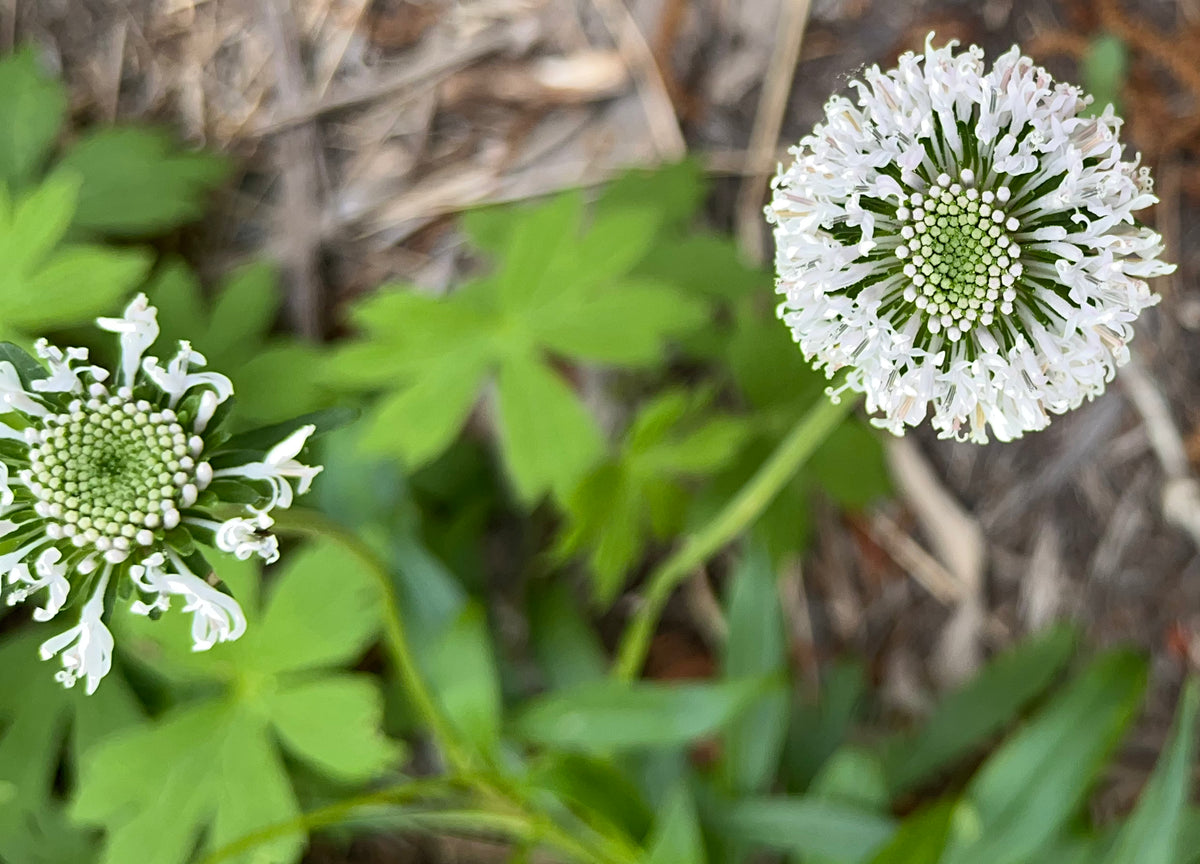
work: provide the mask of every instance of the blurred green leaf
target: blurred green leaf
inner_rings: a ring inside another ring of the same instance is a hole
[[[678,163],[650,170],[635,169],[624,173],[606,185],[596,205],[601,213],[639,208],[652,208],[661,214],[661,229],[679,234],[687,230],[705,197],[704,171],[697,160],[687,159]]]
[[[844,864],[864,862],[892,837],[896,827],[891,819],[871,812],[812,798],[773,797],[757,798],[752,797],[734,801],[722,807],[722,812],[713,815],[717,830],[726,838],[760,848],[809,856],[817,856]]]
[[[725,735],[720,770],[727,789],[734,794],[758,793],[768,787],[777,770],[786,735],[789,704],[786,676],[787,672],[786,640],[775,572],[765,548],[761,544],[749,543],[729,581],[726,614],[728,629],[724,659],[724,676],[731,678],[755,676],[774,679],[778,682],[742,715],[732,722]]]
[[[228,169],[223,159],[208,152],[180,152],[169,135],[159,131],[126,127],[99,130],[86,135],[68,150],[61,161],[61,167],[76,173],[83,179],[74,225],[85,230],[116,237],[137,237],[160,234],[197,219],[203,214],[210,193],[226,176]]]
[[[1070,626],[1059,626],[1018,645],[991,661],[980,674],[957,691],[942,699],[932,715],[915,734],[896,741],[888,749],[885,762],[889,785],[894,796],[924,782],[956,760],[968,755],[1011,722],[1058,677],[1073,655],[1077,634]]]
[[[500,446],[506,468],[521,502],[530,506],[549,493],[562,500],[603,457],[601,434],[593,417],[569,383],[561,362],[599,362],[622,367],[660,366],[669,343],[708,324],[709,304],[683,291],[669,279],[640,279],[637,268],[670,216],[673,199],[626,200],[606,197],[588,212],[579,193],[568,193],[530,207],[472,212],[464,226],[483,248],[498,257],[493,275],[463,285],[446,298],[434,299],[411,291],[393,292],[369,299],[353,314],[363,338],[338,350],[325,381],[337,390],[383,390],[368,440],[372,449],[398,456],[414,469],[435,458],[456,438],[481,390],[496,379]]]
[[[399,758],[400,749],[379,734],[382,703],[375,681],[335,670],[360,656],[379,629],[377,589],[357,558],[332,543],[319,541],[297,551],[274,582],[262,615],[256,614],[256,567],[225,557],[217,558],[219,577],[230,586],[245,611],[250,627],[239,641],[220,644],[199,657],[188,650],[190,621],[184,611],[170,610],[157,623],[122,613],[115,618],[119,647],[190,699],[160,718],[96,742],[85,757],[73,813],[78,821],[107,828],[103,864],[182,864],[189,859],[201,835],[204,848],[214,849],[268,825],[297,817],[300,808],[283,763],[280,746],[297,759],[341,782],[361,782],[376,776]],[[306,844],[302,833],[270,840],[231,861],[291,864]]]
[[[1095,661],[1046,708],[992,756],[971,783],[955,815],[955,834],[941,864],[1019,864],[1056,836],[1081,805],[1094,778],[1132,720],[1145,686],[1146,666],[1137,656],[1112,652]]]
[[[633,838],[643,837],[649,829],[654,816],[640,790],[614,759],[579,753],[549,751],[538,759],[528,779],[533,786],[551,791],[558,799],[569,804],[592,822],[600,819]]]
[[[933,864],[940,859],[950,830],[954,809],[953,802],[944,802],[932,806],[906,818],[889,842],[871,858],[869,864]]]
[[[139,723],[141,711],[118,671],[110,676],[95,694],[88,696],[79,689],[66,690],[54,678],[52,665],[38,658],[38,644],[66,625],[59,621],[7,637],[0,644],[0,667],[3,671],[4,686],[0,688],[0,785],[5,793],[0,809],[0,860],[27,864],[81,864],[92,859],[92,836],[68,822],[59,790],[62,779],[73,779],[81,754],[96,741]]]
[[[497,398],[499,403],[500,441],[517,493],[522,500],[533,501],[549,490],[564,497],[577,481],[603,452],[600,434],[587,410],[560,376],[540,362],[521,358],[504,363],[500,369]]]
[[[1131,816],[1117,835],[1115,845],[1104,859],[1104,864],[1173,864],[1177,859],[1180,846],[1181,833],[1184,827],[1192,780],[1197,715],[1200,710],[1200,681],[1193,677],[1185,685],[1173,729],[1165,749]]]
[[[757,681],[731,681],[718,684],[686,684],[672,685],[642,682],[628,684],[607,679],[535,698],[526,705],[513,724],[513,732],[524,741],[548,746],[597,752],[633,750],[682,746],[717,732],[748,706],[763,686]]]
[[[63,124],[68,105],[67,93],[63,86],[42,73],[33,50],[26,47],[0,61],[0,131],[0,184],[14,191],[26,184],[46,160]]]
[[[498,742],[501,719],[500,687],[485,615],[481,607],[471,602],[428,653],[425,664],[430,683],[448,718],[461,735],[478,750],[487,753],[493,751]]]
[[[645,864],[704,864],[706,857],[696,810],[685,785],[680,785],[672,794],[661,810],[644,859]]]
[[[863,668],[856,664],[846,662],[833,665],[823,673],[819,697],[812,701],[799,702],[793,709],[784,761],[789,790],[797,792],[807,790],[826,762],[836,752],[848,735],[866,698],[867,684]]]
[[[1121,94],[1126,82],[1128,66],[1128,51],[1123,40],[1116,35],[1104,33],[1091,40],[1081,62],[1081,73],[1085,88],[1095,99],[1089,113],[1099,113],[1111,104],[1117,113],[1121,112]]]
[[[835,752],[826,762],[812,783],[810,797],[878,812],[886,810],[890,798],[879,759],[872,753],[859,746],[847,745]]]
[[[587,552],[595,599],[604,606],[611,604],[623,586],[626,577],[652,537],[663,539],[680,531],[685,513],[687,494],[686,481],[713,472],[733,457],[747,433],[741,420],[707,412],[708,394],[693,395],[670,389],[643,406],[632,423],[618,452],[593,471],[565,497],[567,521],[558,545],[559,555]]]
[[[856,419],[850,418],[833,431],[814,455],[808,467],[815,479],[834,501],[846,508],[859,509],[891,493],[891,484],[883,450],[878,437],[879,433]]]
[[[559,582],[550,582],[543,586],[536,586],[530,591],[528,615],[532,648],[552,690],[558,690],[598,680],[605,675],[607,663],[603,650],[589,623],[578,609],[567,586]]]

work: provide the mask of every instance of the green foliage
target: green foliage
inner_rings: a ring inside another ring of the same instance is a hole
[[[503,254],[493,273],[461,287],[446,298],[433,298],[411,290],[390,291],[368,300],[355,309],[355,320],[364,332],[363,340],[340,351],[334,361],[330,383],[344,388],[387,389],[374,411],[367,445],[400,457],[409,465],[423,465],[443,451],[458,434],[485,381],[494,381],[498,436],[505,464],[519,498],[532,503],[548,492],[564,497],[602,455],[600,431],[573,387],[556,364],[567,361],[597,362],[621,367],[646,368],[661,364],[668,341],[707,322],[707,306],[666,282],[635,276],[632,268],[646,255],[661,217],[654,209],[612,205],[595,207],[587,221],[581,196],[570,193],[533,208],[477,213],[467,223],[482,247]]]
[[[138,720],[140,711],[118,675],[110,686],[87,698],[81,690],[64,690],[52,677],[50,666],[38,658],[37,646],[48,634],[27,631],[0,644],[0,664],[5,682],[0,694],[0,860],[36,864],[77,864],[92,860],[92,833],[75,828],[68,820],[55,783],[60,771],[74,778],[83,752],[110,733]]]
[[[638,750],[683,746],[715,733],[726,725],[748,706],[762,686],[753,680],[731,681],[715,684],[689,684],[669,685],[649,683],[628,684],[606,680],[539,697],[527,704],[514,722],[513,730],[518,738],[536,744],[597,752]]]
[[[976,678],[958,691],[944,698],[934,713],[914,735],[895,742],[886,761],[889,786],[893,794],[899,794],[925,781],[948,765],[968,755],[1018,715],[1028,703],[1040,696],[1071,659],[1076,635],[1070,628],[1059,627],[1020,645],[996,659]]]
[[[141,237],[156,234],[196,220],[204,213],[210,191],[226,177],[228,167],[219,156],[204,152],[179,152],[168,135],[161,131],[123,127],[93,131],[72,145],[60,162],[60,168],[81,178],[82,183],[73,225],[82,230],[113,237]]]
[[[238,420],[248,424],[273,423],[328,405],[328,397],[312,373],[322,360],[323,349],[291,337],[271,335],[283,299],[276,267],[264,262],[247,265],[227,275],[208,302],[194,273],[180,261],[168,261],[158,269],[146,291],[151,302],[157,305],[160,330],[159,345],[171,345],[185,339],[208,360],[208,367],[227,375],[233,383],[238,404]]]
[[[32,49],[26,48],[0,62],[0,127],[5,130],[0,136],[0,182],[11,191],[23,187],[47,160],[65,118],[67,107],[67,96],[61,85],[43,74]]]
[[[724,660],[724,674],[728,677],[759,676],[771,681],[770,686],[747,711],[733,722],[726,732],[721,767],[725,789],[734,794],[760,793],[769,786],[777,770],[788,726],[789,704],[786,681],[787,663],[784,622],[774,570],[764,547],[755,543],[746,552],[729,582],[726,615],[728,630]]]
[[[301,811],[283,760],[284,752],[333,781],[352,784],[373,778],[397,762],[398,749],[378,733],[383,701],[374,680],[336,670],[360,656],[375,636],[380,622],[374,589],[358,561],[336,546],[322,542],[296,554],[275,583],[260,615],[253,615],[256,574],[252,566],[222,559],[221,577],[236,591],[251,623],[248,633],[237,642],[218,645],[204,657],[185,651],[183,634],[170,632],[189,626],[184,614],[171,612],[157,623],[126,617],[122,643],[178,696],[179,703],[154,721],[133,725],[99,743],[85,758],[73,815],[81,822],[107,828],[103,864],[169,864],[186,861],[203,829],[208,847],[217,848],[257,829],[296,817]],[[264,844],[243,860],[293,862],[303,847],[303,836],[292,834]]]
[[[1081,63],[1081,72],[1086,91],[1094,97],[1094,104],[1088,108],[1091,113],[1100,113],[1110,104],[1118,114],[1122,109],[1121,93],[1125,85],[1128,71],[1128,49],[1124,42],[1116,35],[1105,33],[1091,40]]]
[[[649,538],[664,539],[679,533],[687,513],[687,480],[712,474],[733,458],[747,434],[746,423],[734,417],[707,415],[707,399],[672,389],[643,406],[632,423],[617,453],[597,467],[571,492],[566,501],[567,522],[560,544],[560,553],[570,555],[586,549],[596,601],[607,606],[615,599],[633,565],[643,556]]]

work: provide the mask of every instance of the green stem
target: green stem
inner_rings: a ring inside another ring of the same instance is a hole
[[[856,404],[857,400],[844,398],[837,404],[821,397],[733,499],[705,525],[685,539],[681,546],[649,575],[646,594],[619,646],[612,674],[620,680],[631,680],[640,673],[659,618],[673,591],[680,582],[754,522],[766,509],[784,486]]]
[[[421,798],[445,794],[454,790],[454,784],[440,779],[417,780],[341,801],[331,805],[308,812],[296,818],[264,827],[216,849],[203,858],[200,864],[218,864],[273,840],[299,833],[304,833],[343,822],[356,810],[369,806],[404,805]]]
[[[427,685],[418,667],[394,593],[391,574],[387,566],[364,541],[353,532],[318,512],[310,510],[288,510],[278,514],[275,519],[280,530],[330,537],[357,558],[378,583],[385,639],[393,665],[408,698],[441,748],[449,765],[455,773],[470,774],[474,766],[470,754],[460,744],[452,726]]]

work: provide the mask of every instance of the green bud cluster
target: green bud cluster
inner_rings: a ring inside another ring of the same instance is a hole
[[[981,192],[973,186],[974,175],[968,170],[962,172],[962,182],[952,182],[948,174],[941,174],[925,193],[913,192],[897,211],[902,242],[894,254],[904,262],[903,271],[910,281],[903,296],[922,313],[930,333],[944,332],[954,342],[977,325],[990,326],[998,315],[1012,314],[1017,282],[1023,271],[1020,261],[1020,248],[1009,236],[1020,229],[1020,223],[1003,209],[1011,196],[1007,187]]]
[[[48,521],[49,535],[69,538],[76,547],[90,546],[104,553],[109,550],[128,551],[134,544],[149,546],[160,538],[163,530],[173,528],[180,520],[179,509],[194,504],[198,492],[197,473],[212,473],[207,465],[198,466],[196,460],[202,446],[200,439],[188,436],[174,411],[157,409],[148,402],[119,396],[72,402],[67,411],[42,418],[42,427],[31,437],[26,484],[37,499],[36,511]]]

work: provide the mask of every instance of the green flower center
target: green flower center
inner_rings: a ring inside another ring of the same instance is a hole
[[[131,540],[149,546],[161,532],[179,521],[178,507],[194,503],[196,492],[194,477],[196,465],[187,434],[172,411],[157,411],[150,403],[114,397],[105,401],[96,399],[73,404],[68,412],[43,417],[41,432],[30,451],[30,489],[39,500],[38,512],[58,525],[62,536],[71,537],[76,546],[93,545],[102,551],[112,548],[129,549]]]
[[[1016,281],[1021,274],[1020,249],[1009,236],[1020,228],[1018,221],[1002,209],[1009,197],[1007,187],[995,193],[952,182],[945,173],[924,193],[913,193],[897,211],[903,244],[896,249],[896,256],[905,262],[903,272],[911,281],[903,296],[923,313],[929,331],[934,334],[944,331],[953,342],[977,325],[989,326],[997,314],[1007,315],[1012,312]],[[964,181],[973,179],[969,172],[964,172]]]

